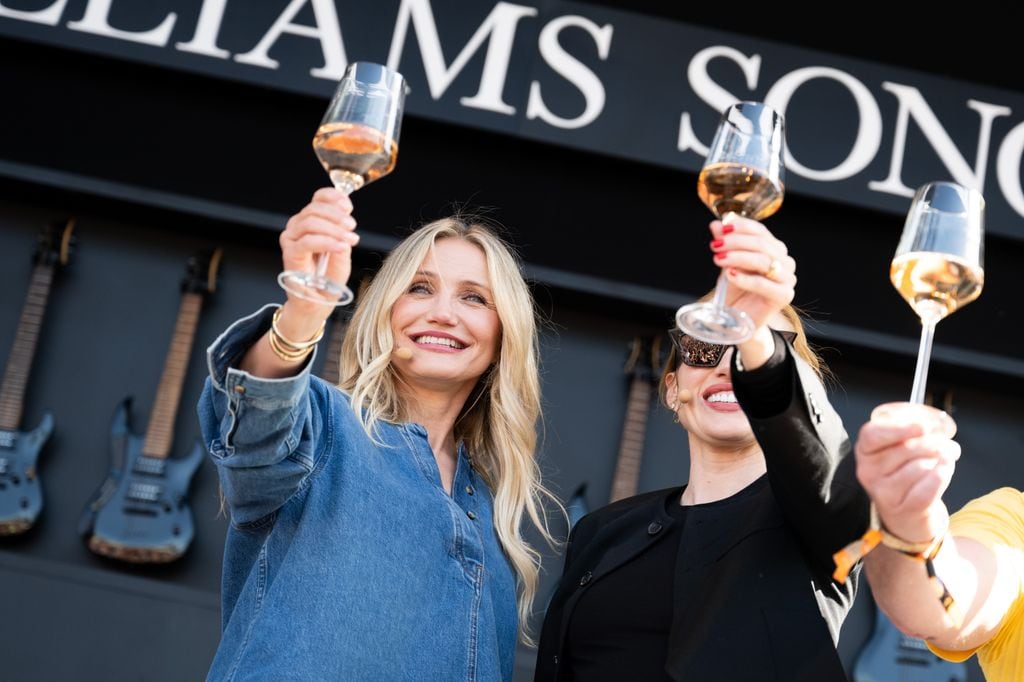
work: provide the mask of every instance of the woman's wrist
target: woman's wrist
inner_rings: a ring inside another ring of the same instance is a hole
[[[737,366],[742,371],[752,371],[761,367],[771,358],[775,351],[775,339],[771,329],[764,325],[758,329],[750,340],[737,345]]]

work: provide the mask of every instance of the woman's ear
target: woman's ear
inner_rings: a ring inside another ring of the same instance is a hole
[[[677,389],[676,374],[669,372],[664,378],[665,389],[664,394],[664,403],[669,406],[676,404]]]

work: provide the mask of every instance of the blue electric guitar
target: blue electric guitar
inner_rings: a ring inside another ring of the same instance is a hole
[[[61,228],[51,227],[40,235],[30,284],[0,388],[0,536],[20,535],[34,526],[43,506],[43,496],[37,469],[38,456],[54,429],[54,418],[48,411],[34,430],[26,432],[19,431],[28,378],[53,280],[57,270],[68,262],[74,224],[73,218]]]
[[[966,664],[946,661],[933,654],[921,640],[908,636],[899,631],[876,605],[875,627],[871,637],[861,650],[853,670],[853,682],[966,682],[968,675]]]
[[[184,457],[171,457],[173,430],[204,296],[214,293],[221,254],[219,248],[205,261],[190,259],[175,329],[145,436],[141,437],[131,431],[131,398],[125,399],[116,411],[112,426],[111,468],[107,478],[87,505],[80,520],[79,529],[90,550],[100,555],[132,563],[164,563],[176,560],[186,552],[194,536],[194,524],[187,497],[192,478],[204,456],[204,448],[198,440]]]

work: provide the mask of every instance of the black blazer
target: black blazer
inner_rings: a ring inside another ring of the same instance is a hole
[[[723,503],[688,509],[677,561],[666,673],[674,680],[723,681],[765,680],[823,682],[847,680],[835,649],[840,626],[855,597],[859,569],[842,586],[832,581],[832,553],[861,534],[868,525],[868,500],[855,478],[849,439],[814,372],[781,343],[785,372],[778,375],[791,386],[789,406],[780,414],[764,415],[749,385],[761,370],[741,374],[733,368],[733,388],[766,455],[768,473]],[[568,625],[577,601],[590,585],[655,544],[674,521],[665,511],[666,498],[679,499],[680,487],[635,496],[600,509],[580,520],[571,534],[562,579],[548,607],[541,634],[535,681],[572,679],[560,663]]]

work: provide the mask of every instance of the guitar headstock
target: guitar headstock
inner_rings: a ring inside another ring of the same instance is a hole
[[[75,224],[75,218],[70,218],[63,222],[56,222],[43,229],[38,236],[36,248],[33,259],[37,265],[48,265],[56,268],[67,264],[70,258],[70,254],[74,244],[73,232]]]
[[[186,293],[196,293],[204,295],[209,295],[215,293],[218,281],[219,269],[222,257],[222,248],[217,248],[208,254],[192,256],[187,262],[186,275],[181,284],[182,291]]]
[[[624,369],[627,375],[653,383],[658,382],[665,358],[662,349],[664,345],[660,336],[648,337],[637,336],[632,339],[629,345],[627,358]]]

